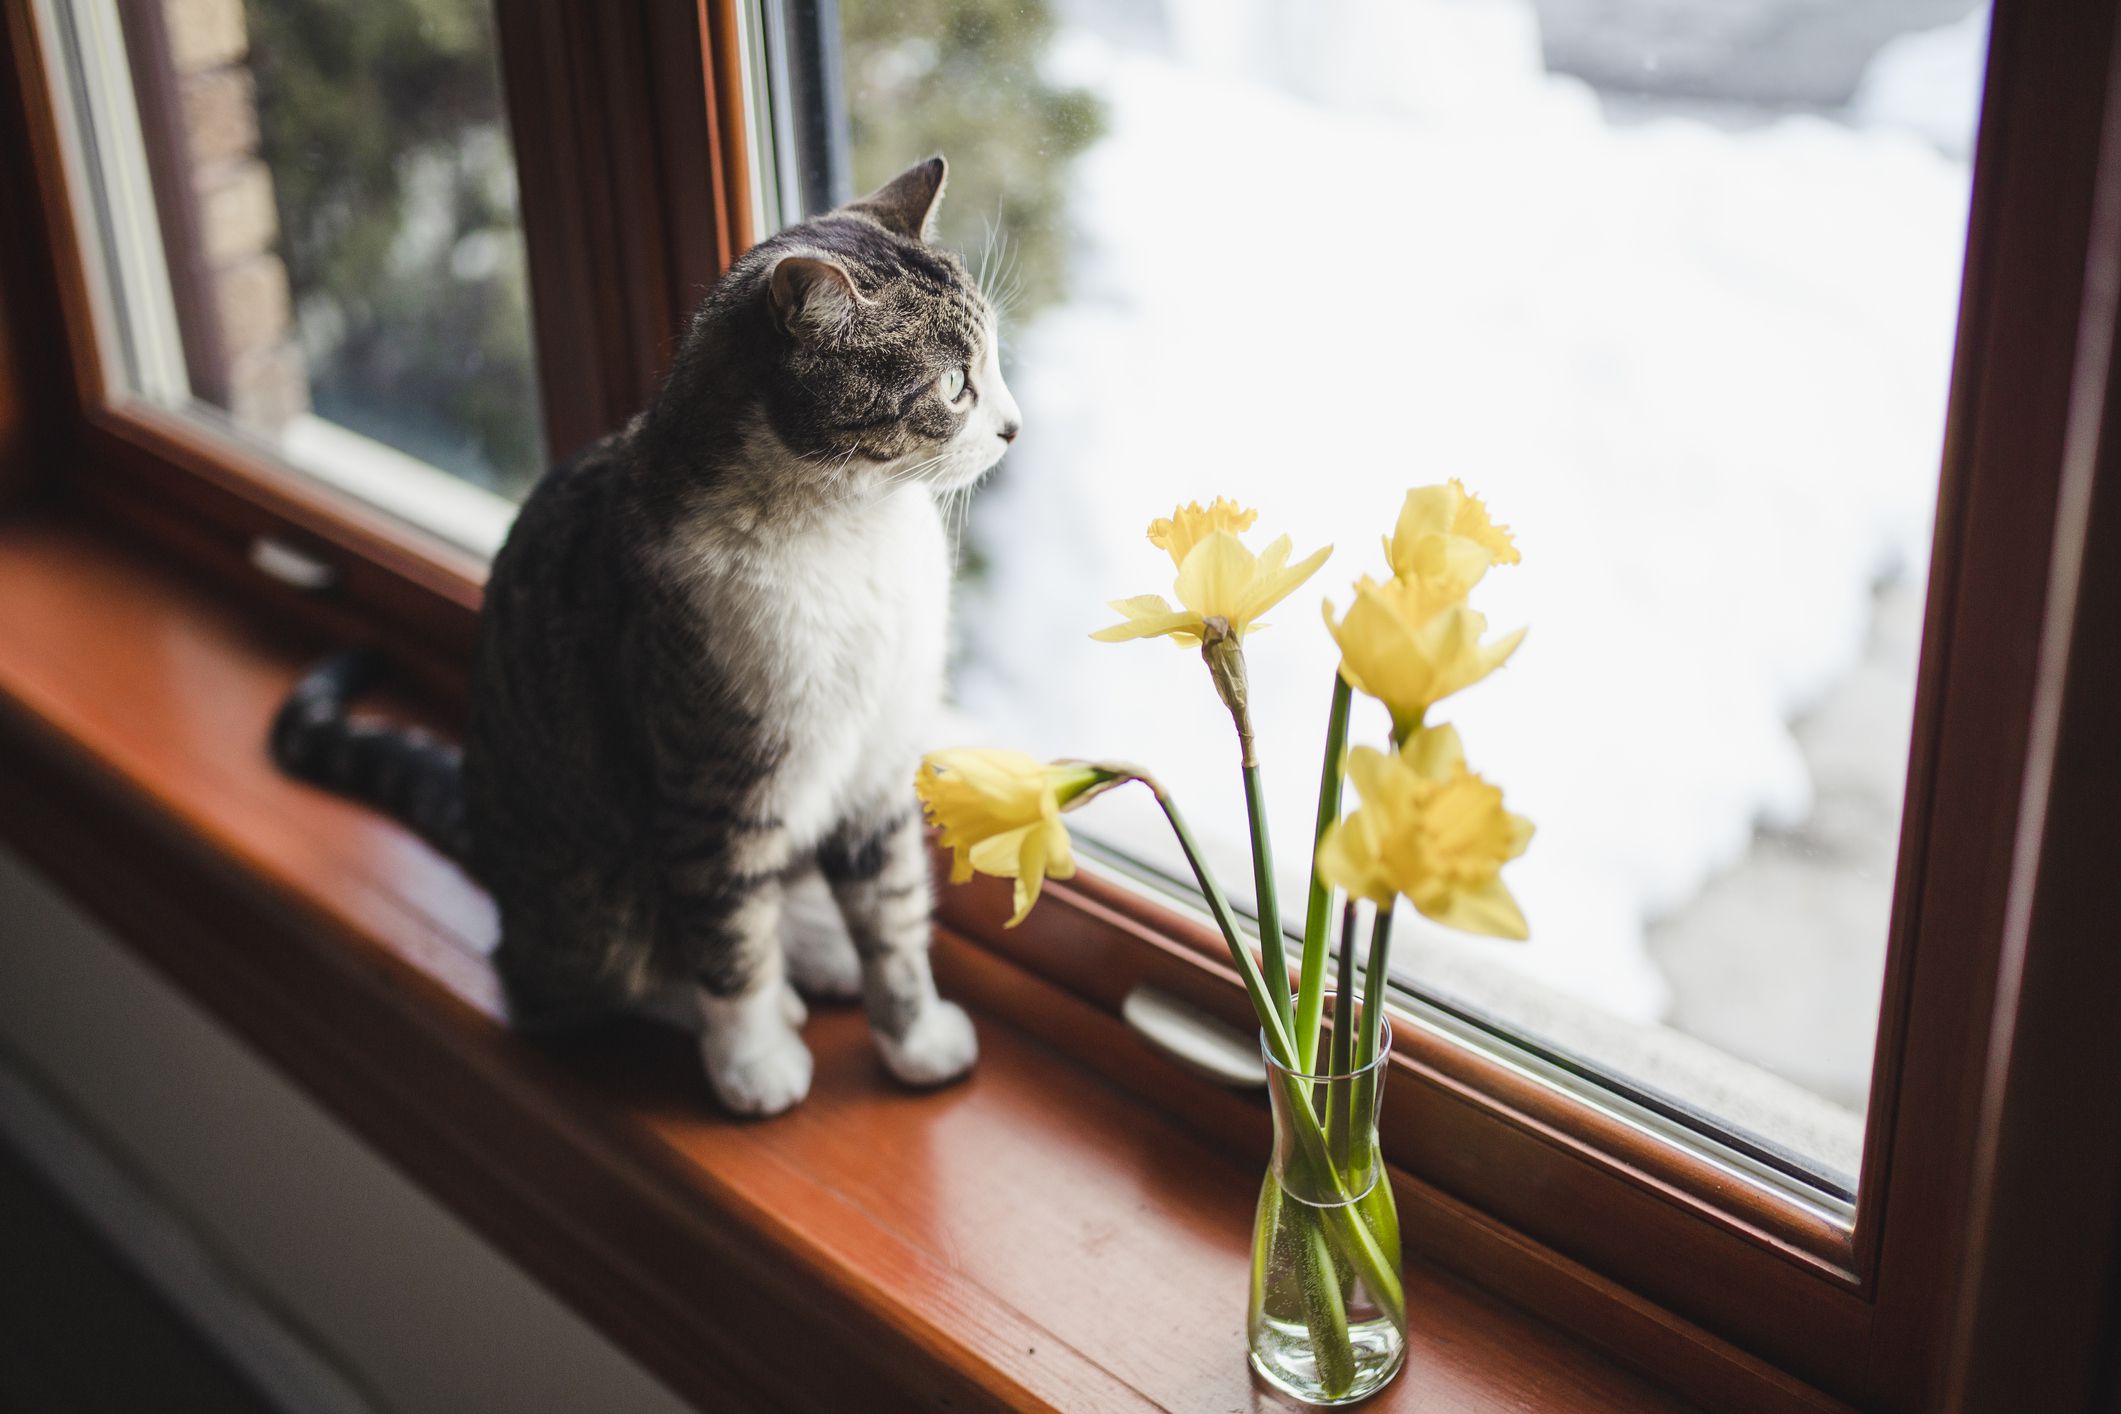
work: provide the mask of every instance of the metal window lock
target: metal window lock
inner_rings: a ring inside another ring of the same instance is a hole
[[[252,566],[273,579],[306,592],[318,592],[333,586],[339,578],[337,568],[327,561],[268,533],[254,538],[250,546],[248,558]]]
[[[1148,983],[1137,984],[1122,1001],[1121,1016],[1132,1029],[1170,1058],[1207,1079],[1230,1088],[1265,1088],[1267,1075],[1256,1038]]]

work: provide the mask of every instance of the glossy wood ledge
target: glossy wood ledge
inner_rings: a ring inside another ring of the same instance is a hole
[[[885,1081],[853,1012],[820,1014],[808,1031],[820,1065],[813,1097],[798,1113],[764,1124],[731,1123],[713,1113],[686,1041],[641,1027],[551,1050],[521,1043],[498,1022],[488,901],[454,869],[381,819],[278,779],[258,749],[267,715],[307,650],[152,563],[58,517],[17,517],[0,526],[0,835],[352,1126],[677,1390],[708,1407],[1223,1409],[1280,1406],[1248,1378],[1241,1339],[1249,1219],[1264,1149],[1243,1156],[1042,1044],[1076,1021],[1064,1000],[1029,1028],[1002,1020],[1012,998],[1047,989],[1003,959],[945,936],[945,974],[978,1014],[985,1056],[971,1082],[935,1095],[909,1095]],[[1410,1368],[1377,1408],[1655,1410],[1681,1405],[1569,1337],[1420,1260],[1409,1264]]]

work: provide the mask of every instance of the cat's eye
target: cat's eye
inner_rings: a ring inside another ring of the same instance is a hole
[[[966,370],[962,367],[955,367],[941,374],[936,382],[937,391],[946,403],[956,403],[965,389],[967,380]]]

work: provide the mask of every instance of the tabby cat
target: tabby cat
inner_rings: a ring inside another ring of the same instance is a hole
[[[1019,432],[1019,413],[998,369],[996,314],[956,257],[928,243],[947,171],[940,156],[912,167],[872,195],[780,233],[745,254],[705,298],[653,403],[626,427],[548,474],[529,497],[491,569],[464,749],[346,714],[367,665],[357,656],[328,661],[300,681],[273,726],[272,751],[287,772],[387,809],[463,860],[496,899],[502,927],[496,962],[516,1024],[550,1028],[679,1003],[695,1017],[708,1079],[728,1110],[763,1116],[799,1103],[812,1083],[797,992],[862,999],[884,1064],[903,1083],[931,1086],[966,1072],[977,1051],[964,1011],[937,996],[928,963],[930,877],[911,779],[943,673],[950,563],[935,496],[970,485],[994,466]]]

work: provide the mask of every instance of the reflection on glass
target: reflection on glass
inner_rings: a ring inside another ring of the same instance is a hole
[[[1463,476],[1516,528],[1525,563],[1483,586],[1491,624],[1532,628],[1514,663],[1447,714],[1541,834],[1512,877],[1535,933],[1524,947],[1455,937],[1402,910],[1403,972],[1424,992],[1788,1154],[1835,1186],[1855,1173],[1878,1004],[1986,27],[1974,0],[1585,4],[1545,0],[841,0],[845,96],[858,186],[934,149],[953,159],[945,234],[1021,286],[1007,338],[1028,430],[972,512],[957,699],[997,744],[1152,763],[1211,836],[1233,887],[1245,878],[1244,811],[1198,663],[1180,650],[1091,644],[1106,598],[1137,590],[1159,560],[1140,528],[1180,500],[1234,494],[1299,542],[1340,545],[1320,581],[1344,601],[1408,485]],[[1290,899],[1298,899],[1333,651],[1310,608],[1289,605],[1252,653],[1256,705]],[[1113,801],[1103,827],[1129,854],[1168,865],[1168,836]]]
[[[492,15],[486,0],[245,0],[263,159],[271,173],[299,340],[307,366],[312,406],[318,414],[511,497],[524,495],[543,465],[514,164],[501,103]]]
[[[139,394],[177,410],[211,410],[308,471],[474,547],[492,542],[544,463],[513,157],[501,101],[492,13],[483,0],[218,0],[44,0],[47,22],[75,82],[72,121],[105,234],[108,288],[129,382]]]

